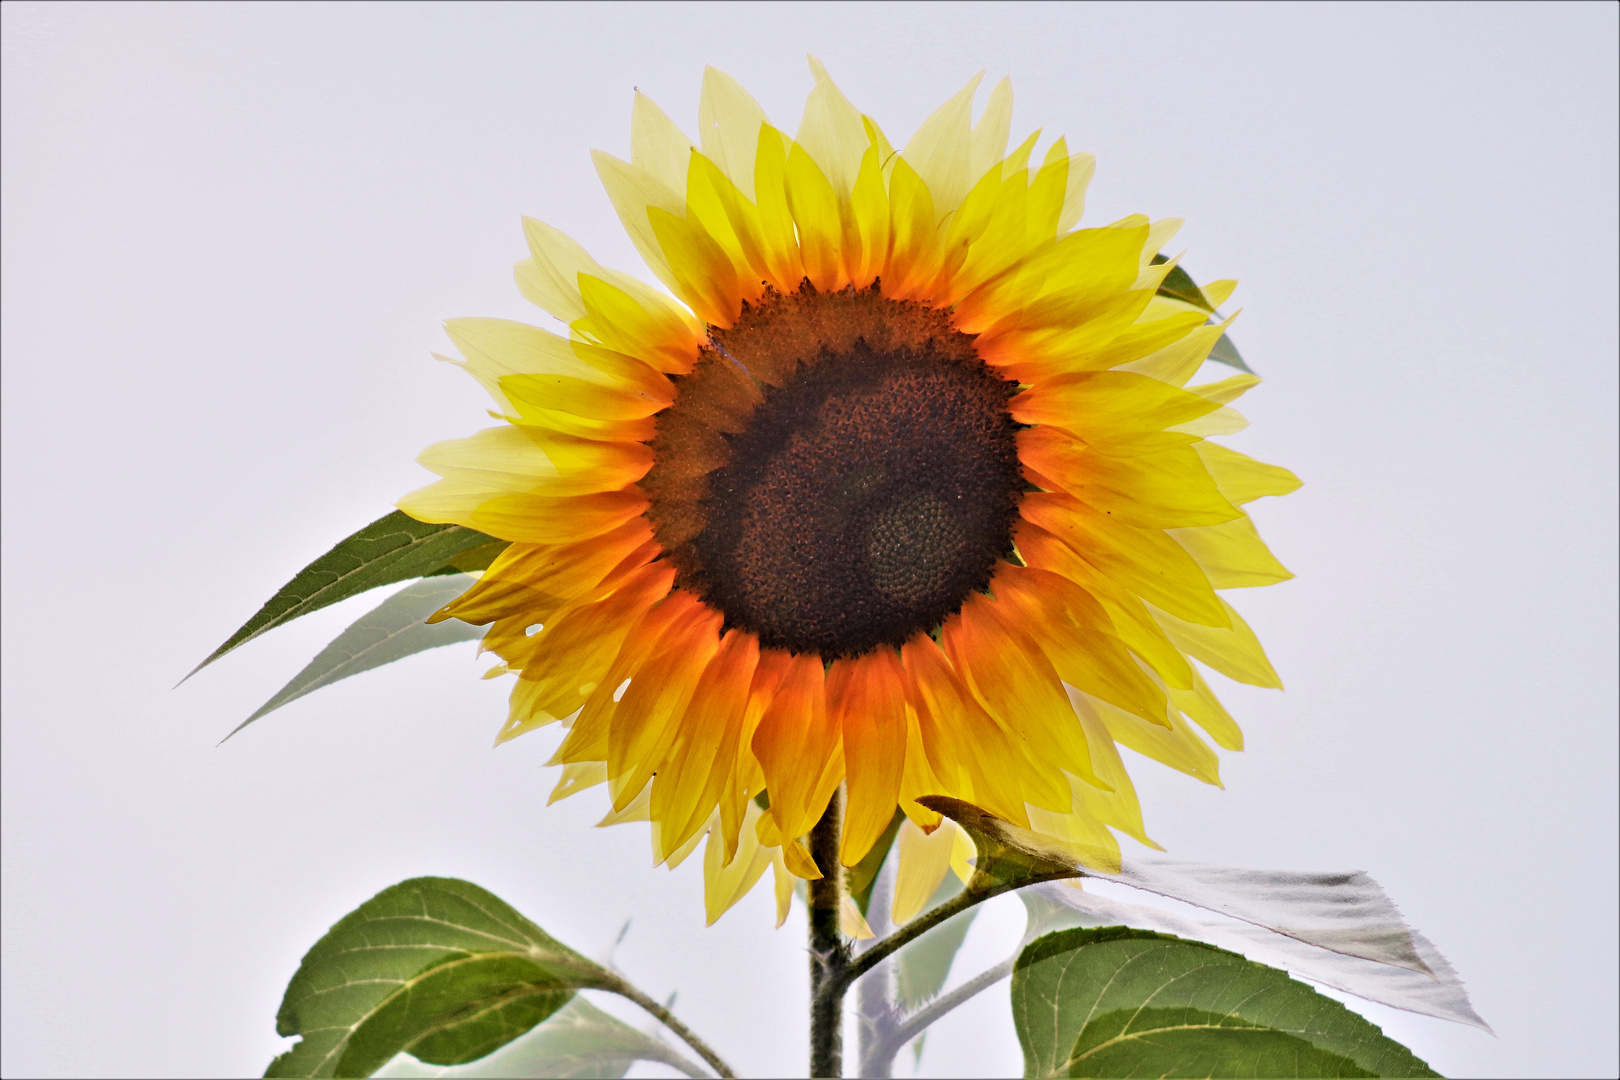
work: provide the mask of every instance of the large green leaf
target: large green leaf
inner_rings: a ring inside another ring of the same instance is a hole
[[[709,1075],[667,1045],[596,1008],[580,996],[576,997],[529,1032],[482,1060],[467,1065],[433,1068],[405,1057],[398,1058],[374,1075],[402,1080],[426,1080],[430,1078],[497,1078],[501,1077],[566,1078],[573,1080],[619,1080],[636,1060],[663,1063],[693,1078]]]
[[[451,619],[430,625],[423,621],[465,591],[475,580],[469,575],[458,574],[453,576],[434,576],[416,582],[389,597],[383,603],[354,622],[262,706],[233,730],[232,735],[257,719],[302,696],[356,674],[424,650],[482,637],[486,628]]]
[[[484,568],[507,543],[459,525],[421,523],[396,510],[344,539],[335,547],[303,569],[271,598],[258,612],[192,671],[187,677],[260,634],[316,610],[380,586],[440,574],[454,574]]]
[[[277,1033],[302,1040],[272,1062],[265,1075],[291,1077],[368,1076],[402,1051],[431,1064],[454,1065],[476,1060],[503,1046],[562,1008],[579,988],[619,989],[619,978],[557,942],[499,898],[471,883],[454,879],[418,878],[387,888],[337,923],[306,955],[288,987],[277,1018]]]
[[[1023,950],[1014,967],[1011,996],[1015,1023],[1025,1055],[1026,1077],[1244,1077],[1437,1076],[1425,1064],[1362,1017],[1284,973],[1207,944],[1125,927],[1064,930],[1039,938]]]

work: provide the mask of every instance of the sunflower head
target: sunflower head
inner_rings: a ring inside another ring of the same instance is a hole
[[[440,614],[490,626],[484,641],[516,678],[502,740],[560,721],[558,797],[606,782],[614,821],[650,819],[655,860],[679,864],[703,837],[711,922],[774,865],[780,913],[796,876],[819,876],[802,843],[841,783],[848,792],[840,861],[858,863],[901,813],[901,894],[945,872],[955,827],[915,800],[945,794],[1065,841],[1091,866],[1118,868],[1117,830],[1151,845],[1117,744],[1218,784],[1214,743],[1239,750],[1242,737],[1194,662],[1253,685],[1280,686],[1254,635],[1216,590],[1285,580],[1241,506],[1297,487],[1294,477],[1208,440],[1244,426],[1228,403],[1258,381],[1248,374],[1188,387],[1224,329],[1207,318],[1235,283],[1206,285],[1204,307],[1160,292],[1175,262],[1156,257],[1179,223],[1136,218],[1076,231],[1093,162],[1058,139],[1032,166],[1038,131],[1008,154],[1012,90],[1004,79],[974,123],[975,80],[933,114],[898,152],[813,61],[816,82],[796,136],[777,130],[740,84],[712,68],[705,73],[697,145],[638,93],[629,163],[597,152],[598,172],[632,240],[668,293],[600,265],[557,229],[526,219],[530,257],[516,267],[519,290],[570,329],[567,337],[504,320],[456,319],[446,326],[469,371],[494,397],[503,425],[429,448],[420,460],[444,479],[399,504],[420,520],[463,524],[511,542],[476,584]]]

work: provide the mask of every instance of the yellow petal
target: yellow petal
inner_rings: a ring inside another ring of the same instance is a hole
[[[722,858],[724,846],[716,828],[709,831],[704,860],[705,904],[707,924],[711,925],[750,890],[773,860],[773,850],[760,845],[754,837],[753,823],[760,814],[759,808],[750,804],[750,814],[738,854],[728,862]]]
[[[858,940],[864,940],[876,937],[852,897],[846,894],[842,899],[840,910],[840,932],[846,937]]]
[[[836,192],[818,165],[802,147],[795,143],[788,153],[786,168],[786,187],[788,202],[798,234],[798,242],[806,276],[817,289],[826,292],[835,291],[847,283],[841,259],[841,242],[842,224]]]
[[[897,860],[896,880],[891,915],[894,926],[903,926],[922,912],[949,870],[958,830],[948,819],[928,835],[908,819],[901,824],[896,840]]]
[[[604,279],[581,273],[578,280],[587,315],[570,326],[578,332],[587,334],[611,350],[640,359],[661,372],[683,374],[689,371],[704,340],[697,323],[669,302],[648,303],[645,297]]]
[[[1201,459],[1221,494],[1233,504],[1242,505],[1261,497],[1285,495],[1301,487],[1301,481],[1289,470],[1262,462],[1222,445],[1202,439],[1191,447]]]
[[[797,289],[804,274],[787,188],[788,139],[769,125],[762,125],[756,146],[754,190],[764,254],[771,283],[779,292],[790,293]]]
[[[1196,528],[1178,528],[1166,530],[1197,562],[1213,587],[1218,589],[1263,586],[1287,580],[1294,576],[1272,556],[1247,514],[1228,522]]]
[[[706,66],[699,105],[700,142],[704,156],[713,161],[749,200],[754,198],[755,158],[761,126],[767,122],[766,114],[753,97],[730,75],[711,66]]]
[[[1210,627],[1186,621],[1150,605],[1150,610],[1172,641],[1186,653],[1236,681],[1267,688],[1282,689],[1282,683],[1253,632],[1231,606],[1221,601],[1230,625],[1226,628]]]
[[[973,125],[970,137],[970,175],[975,181],[1001,162],[1005,155],[1010,132],[1013,101],[1013,92],[1010,77],[1004,77],[991,90],[986,106],[977,123]]]
[[[607,778],[606,764],[602,762],[580,762],[564,765],[562,775],[548,799],[548,805],[581,791],[605,782]]]
[[[1202,727],[1223,749],[1238,751],[1243,749],[1243,736],[1237,724],[1214,694],[1198,671],[1194,668],[1194,687],[1190,690],[1171,689],[1176,707]]]
[[[684,201],[688,156],[695,147],[674,122],[646,95],[638,91],[635,95],[632,113],[631,164],[646,173],[674,194],[677,200]]]
[[[679,287],[662,253],[647,216],[648,207],[656,207],[677,215],[684,214],[684,195],[646,171],[600,150],[592,150],[592,158],[605,191],[638,253],[656,277],[674,291]],[[685,172],[683,167],[680,183],[684,189]]]
[[[918,174],[931,194],[935,211],[942,218],[956,210],[978,177],[972,175],[971,109],[975,92],[983,76],[982,71],[923,121],[901,152],[902,156]]]
[[[837,87],[817,60],[812,57],[811,62],[817,81],[808,98],[795,142],[805,150],[820,168],[841,203],[847,202],[854,188],[868,140],[861,114]]]
[[[822,660],[812,653],[793,656],[789,668],[754,733],[751,746],[764,771],[771,798],[770,815],[786,838],[806,835],[819,820],[844,773],[841,732],[826,708]]]

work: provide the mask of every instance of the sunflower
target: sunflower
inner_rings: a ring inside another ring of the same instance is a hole
[[[500,426],[430,447],[419,460],[442,479],[399,502],[413,518],[466,525],[511,543],[474,585],[438,615],[490,626],[483,643],[516,679],[499,742],[554,723],[567,729],[552,763],[565,766],[554,799],[605,782],[614,808],[605,821],[650,820],[655,861],[679,864],[703,837],[710,922],[774,866],[780,915],[794,879],[821,876],[804,843],[841,784],[847,797],[839,859],[855,866],[902,814],[900,908],[931,892],[962,838],[916,798],[944,793],[1069,843],[1094,867],[1118,869],[1117,831],[1152,846],[1116,743],[1217,785],[1216,745],[1237,751],[1242,736],[1192,660],[1254,686],[1281,686],[1253,633],[1217,590],[1286,580],[1241,506],[1297,487],[1293,475],[1207,440],[1244,426],[1228,403],[1258,382],[1251,374],[1187,387],[1226,325],[1157,291],[1174,262],[1154,259],[1180,223],[1136,217],[1076,231],[1094,160],[1056,140],[1033,165],[1039,131],[1007,153],[1012,95],[1004,79],[972,123],[977,78],[932,114],[899,152],[812,61],[815,82],[796,137],[780,132],[738,82],[711,67],[704,75],[697,147],[644,95],[634,98],[630,162],[595,152],[598,172],[632,242],[670,294],[599,264],[558,229],[525,219],[530,256],[515,268],[521,294],[568,327],[567,338],[513,321],[457,318],[446,325],[468,371],[495,399]],[[1219,305],[1236,283],[1215,282],[1203,292]]]

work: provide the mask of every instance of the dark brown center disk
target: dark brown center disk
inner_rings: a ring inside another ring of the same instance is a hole
[[[830,658],[858,655],[933,629],[988,583],[996,561],[1012,552],[1011,535],[1023,486],[1008,399],[1017,389],[971,355],[969,338],[940,342],[931,335],[910,334],[877,350],[863,336],[805,357],[777,385],[759,384],[750,417],[721,435],[724,461],[708,473],[686,532],[696,532],[674,554],[686,586],[694,588],[734,626],[757,633],[762,645]],[[748,361],[728,348],[720,359],[745,369]],[[649,477],[658,524],[658,468]]]

